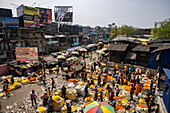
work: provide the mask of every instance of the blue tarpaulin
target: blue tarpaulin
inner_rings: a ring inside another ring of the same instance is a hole
[[[170,69],[163,68],[164,71],[168,79],[170,80]]]
[[[164,83],[165,84],[167,85],[167,89],[166,87],[165,90],[163,93],[163,100],[165,105],[168,112],[169,113],[170,113],[170,106],[169,108],[170,104],[170,69],[164,68],[163,67],[163,71],[164,71],[166,75],[166,79]]]

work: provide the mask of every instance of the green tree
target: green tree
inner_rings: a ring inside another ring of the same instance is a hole
[[[160,27],[153,28],[151,32],[151,33],[153,36],[153,38],[158,39],[170,39],[170,18],[166,19],[164,21],[158,22],[158,26]]]
[[[135,29],[131,26],[123,25],[123,26],[119,28],[115,27],[112,27],[111,34],[110,32],[110,37],[108,38],[112,38],[111,39],[116,37],[118,35],[126,35],[127,37],[132,36],[134,35],[135,31]]]
[[[118,29],[119,36],[120,35],[126,35],[127,37],[132,36],[134,35],[135,29],[131,26],[124,25]]]
[[[118,34],[117,27],[115,26],[116,27],[112,27],[111,32],[109,38],[111,39],[115,38]]]

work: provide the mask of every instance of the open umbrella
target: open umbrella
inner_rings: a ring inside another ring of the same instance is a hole
[[[58,58],[56,59],[66,59],[66,57],[62,55],[60,55],[56,57]]]
[[[79,53],[75,51],[74,51],[72,52],[71,53],[71,54],[75,54],[79,55]]]
[[[80,48],[82,49],[79,49],[79,51],[86,52],[88,50],[84,48]]]
[[[85,107],[85,109],[84,113],[115,113],[114,107],[113,107],[107,103],[105,102],[99,102],[95,101],[91,103]]]

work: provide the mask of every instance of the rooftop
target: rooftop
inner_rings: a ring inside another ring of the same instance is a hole
[[[113,43],[109,44],[108,48],[107,46],[108,50],[119,51],[126,51],[126,50],[129,45],[130,44],[116,44]]]
[[[170,49],[170,45],[166,46],[162,46],[158,48],[153,51],[152,52],[152,53],[160,51],[166,50]]]
[[[137,46],[131,50],[135,52],[137,51],[144,52],[149,52],[150,48],[149,50],[149,46],[139,45]]]

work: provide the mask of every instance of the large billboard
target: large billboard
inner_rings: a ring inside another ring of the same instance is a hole
[[[13,10],[9,9],[0,8],[0,17],[12,17],[12,11]]]
[[[36,47],[16,47],[16,60],[19,61],[38,61],[38,48]]]
[[[18,17],[0,17],[0,28],[14,27],[19,27],[19,21]]]
[[[39,11],[39,10],[40,9],[31,7],[25,6],[24,7],[24,26],[31,27],[33,27],[40,26]]]
[[[17,10],[17,16],[19,17],[23,16],[22,20],[24,24],[24,27],[33,27],[40,26],[39,10],[38,8],[35,8],[27,6],[22,5],[18,7]]]
[[[41,8],[37,7],[39,10],[39,11],[40,24],[51,24],[52,22],[52,9]]]
[[[71,6],[55,6],[54,13],[55,11],[55,21],[58,22],[72,22],[73,20],[73,7]]]

